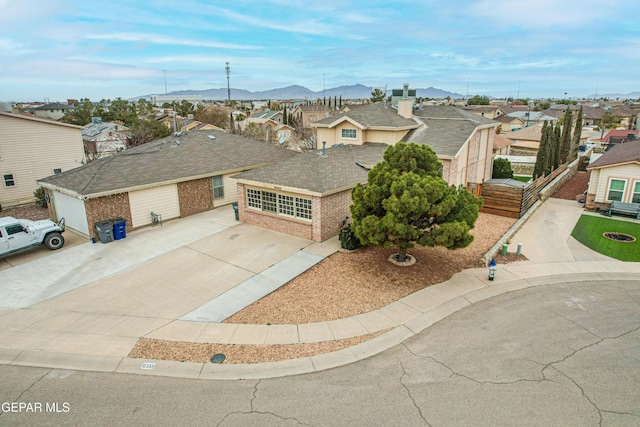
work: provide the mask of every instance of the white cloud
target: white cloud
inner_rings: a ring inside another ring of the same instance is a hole
[[[188,39],[177,38],[151,34],[139,33],[115,33],[111,34],[90,34],[84,37],[91,40],[105,40],[119,42],[146,42],[155,44],[180,45],[198,47],[220,48],[229,49],[236,49],[245,50],[260,49],[259,46],[228,43],[216,42]]]

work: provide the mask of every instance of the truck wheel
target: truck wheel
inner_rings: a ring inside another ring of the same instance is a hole
[[[51,250],[55,250],[61,248],[64,244],[64,240],[63,236],[59,233],[54,232],[47,235],[44,241],[45,246],[49,249]]]

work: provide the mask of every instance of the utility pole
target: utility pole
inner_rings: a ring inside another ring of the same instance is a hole
[[[229,62],[226,62],[226,67],[225,67],[227,79],[228,87],[228,101],[230,105],[231,99],[230,80],[230,69]]]
[[[167,89],[166,74],[166,70],[163,70],[164,75],[165,91],[165,95],[167,95],[168,94]]]

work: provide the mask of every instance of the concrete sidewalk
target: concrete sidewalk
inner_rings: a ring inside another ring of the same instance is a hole
[[[283,281],[291,272],[279,271],[279,266],[294,265],[299,270],[301,261],[309,265],[336,250],[337,242],[314,243],[287,240],[291,253],[274,263],[251,253],[243,253],[231,263],[233,250],[219,251],[222,244],[239,245],[258,231],[219,224],[223,219],[207,220],[210,234],[219,233],[219,238],[194,239],[178,249],[157,256],[136,269],[127,268],[121,273],[101,280],[102,286],[87,285],[70,293],[18,310],[0,309],[0,319],[5,327],[0,333],[0,363],[72,369],[215,379],[264,378],[318,371],[354,362],[378,353],[400,343],[456,311],[482,300],[504,293],[535,286],[580,281],[623,280],[638,281],[640,263],[623,263],[595,253],[570,240],[570,233],[581,212],[580,205],[550,198],[511,241],[524,243],[524,253],[530,261],[499,266],[495,281],[488,281],[486,268],[470,269],[459,273],[446,282],[423,289],[378,310],[344,319],[300,325],[253,325],[209,323],[212,319],[228,315],[224,308],[238,283],[267,283],[279,277]],[[390,331],[359,345],[332,353],[279,362],[245,365],[224,364],[220,365],[132,359],[127,356],[139,337],[176,341],[229,344],[286,344],[311,343],[355,337],[389,329]],[[120,291],[132,288],[143,296],[127,304],[117,300]],[[193,284],[179,282],[196,266],[201,274]],[[170,278],[158,267],[169,262],[181,267]],[[150,277],[163,284],[139,285],[139,281]],[[262,255],[270,251],[257,245]],[[150,370],[145,362],[154,364]],[[209,278],[215,276],[215,285]],[[25,297],[22,304],[30,301]]]

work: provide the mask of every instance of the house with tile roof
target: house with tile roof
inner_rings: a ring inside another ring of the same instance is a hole
[[[297,155],[296,152],[257,142],[240,136],[214,130],[200,130],[167,137],[89,163],[77,168],[41,179],[37,182],[44,187],[50,201],[49,206],[52,219],[65,218],[67,226],[87,236],[97,237],[96,222],[118,217],[126,219],[128,231],[151,224],[153,220],[152,212],[160,215],[163,220],[187,216],[202,212],[237,201],[237,184],[232,178],[236,174],[255,168],[269,165]]]
[[[0,205],[5,207],[34,201],[34,192],[38,187],[36,180],[57,173],[76,168],[84,162],[85,156],[81,131],[83,127],[19,114],[0,112],[0,180]]]
[[[589,209],[599,208],[607,209],[613,201],[640,203],[640,139],[615,145],[587,167],[590,172],[590,177],[585,207]]]
[[[426,107],[414,109],[411,100],[399,100],[397,110],[384,103],[368,104],[316,122],[312,124],[317,130],[318,150],[305,153],[285,161],[237,175],[240,221],[318,241],[323,241],[336,235],[344,222],[350,215],[351,191],[357,184],[366,182],[368,171],[381,160],[386,148],[399,142],[411,142],[428,145],[435,151],[443,165],[442,170],[444,179],[452,185],[464,185],[474,191],[480,183],[491,178],[493,137],[498,123],[454,107]]]

